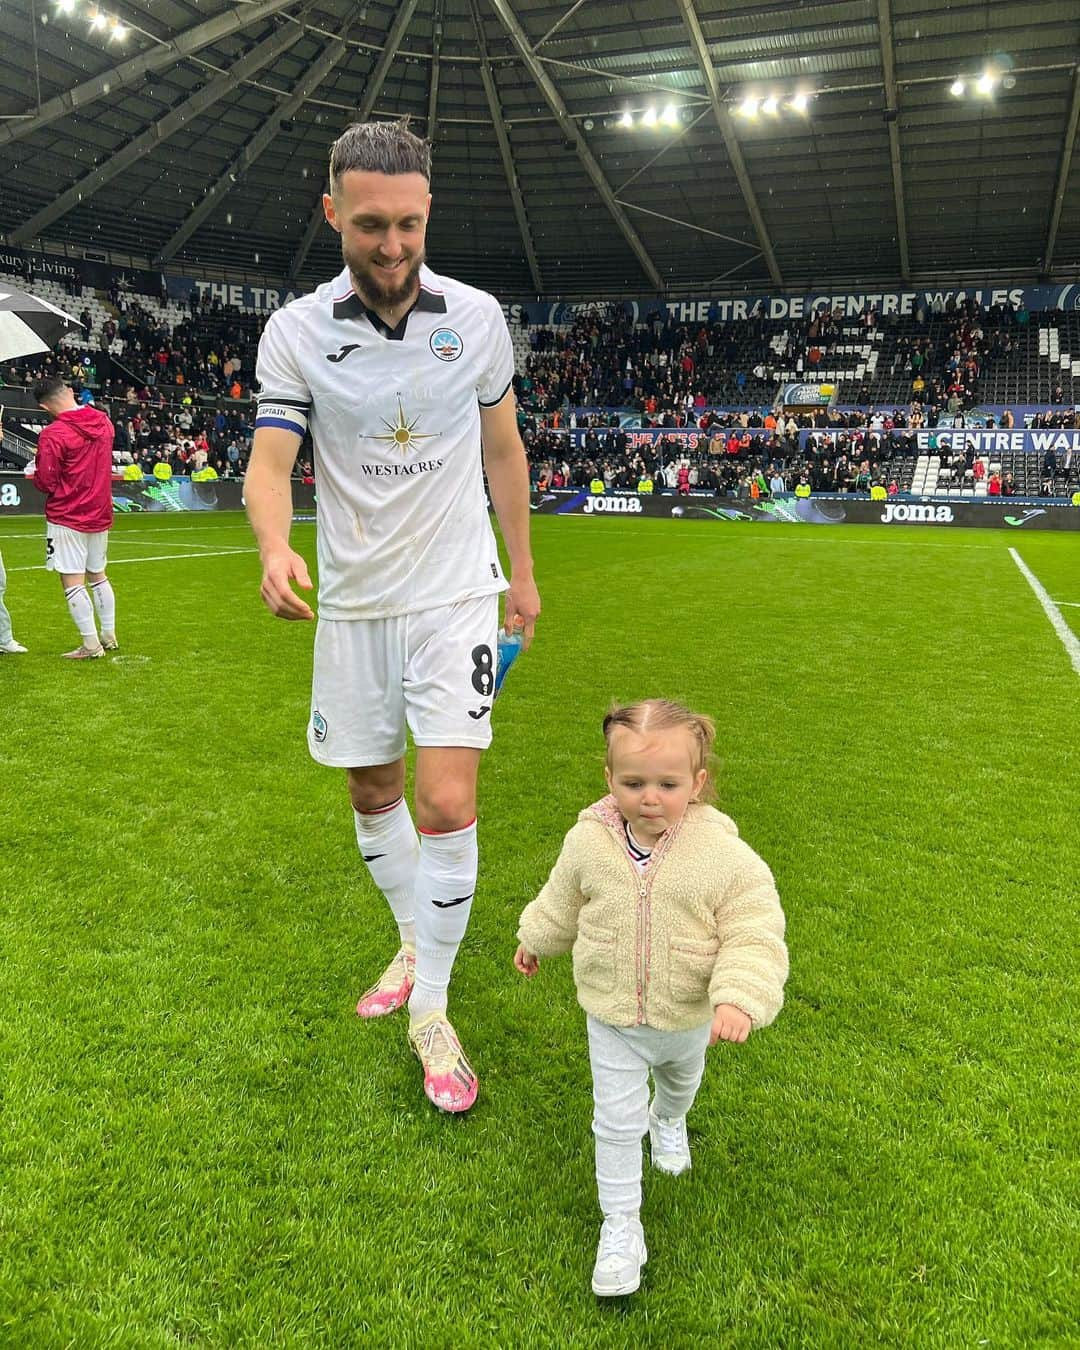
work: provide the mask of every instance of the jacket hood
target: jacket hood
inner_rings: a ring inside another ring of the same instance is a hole
[[[56,423],[88,440],[98,439],[105,433],[111,424],[106,414],[99,409],[88,404],[62,413],[55,419]]]
[[[621,831],[623,826],[623,819],[613,794],[608,794],[580,811],[578,817],[578,821],[596,820],[609,828]],[[688,806],[683,818],[679,824],[688,823],[707,823],[718,825],[725,833],[738,837],[738,828],[732,819],[706,803],[692,802]]]

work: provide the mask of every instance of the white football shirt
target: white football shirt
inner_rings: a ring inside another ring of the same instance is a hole
[[[509,391],[514,371],[512,343],[500,306],[491,295],[421,267],[419,299],[393,331],[353,291],[349,270],[271,315],[260,340],[256,373],[261,388],[256,425],[292,429],[300,438],[310,424],[315,454],[320,617],[324,619],[375,619],[415,612],[506,589],[487,508],[482,469],[479,408],[499,404]]]

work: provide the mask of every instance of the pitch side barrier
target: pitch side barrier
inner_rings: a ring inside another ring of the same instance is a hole
[[[819,525],[869,524],[972,528],[1080,530],[1080,506],[1020,502],[1012,498],[1007,502],[951,501],[947,503],[906,500],[873,501],[867,498],[821,496],[798,498],[790,494],[767,501],[690,495],[684,496],[619,493],[593,494],[587,491],[532,492],[530,509],[536,514],[588,516],[628,519],[639,517],[713,520],[726,523],[759,522]]]
[[[594,494],[584,491],[566,490],[531,494],[531,511],[541,514],[603,516],[631,519],[638,517],[712,520],[729,523],[758,522],[828,525],[859,524],[913,524],[940,527],[1026,528],[1080,531],[1080,506],[1022,501],[977,501],[921,502],[909,500],[874,501],[850,496],[781,497],[766,501],[694,495],[612,493]],[[151,479],[113,483],[113,501],[117,515],[238,511],[243,510],[241,481],[194,482],[186,478],[175,478],[164,483]],[[45,499],[22,475],[0,475],[0,516],[43,516]],[[315,493],[313,485],[292,482],[294,517],[314,519]]]
[[[113,482],[113,502],[116,515],[157,514],[243,510],[242,482],[238,480],[193,481],[186,477],[175,477],[164,482],[148,477],[141,480]],[[44,499],[41,493],[21,475],[0,475],[0,516],[44,515]],[[294,480],[292,484],[294,515],[314,517],[315,503],[314,486]]]

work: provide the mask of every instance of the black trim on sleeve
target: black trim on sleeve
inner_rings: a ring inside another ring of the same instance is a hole
[[[497,406],[501,402],[512,387],[513,377],[511,377],[504,389],[496,399],[492,401],[486,401],[477,399],[481,407],[492,407]]]
[[[306,412],[310,411],[311,403],[277,396],[264,392],[257,395],[257,402],[261,404],[266,402],[297,409]]]

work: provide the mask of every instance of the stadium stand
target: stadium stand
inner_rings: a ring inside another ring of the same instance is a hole
[[[558,327],[512,327],[521,423],[535,482],[586,485],[599,475],[610,486],[632,487],[649,475],[659,488],[741,492],[775,472],[818,491],[860,491],[873,487],[928,496],[1066,496],[1080,488],[1080,468],[1071,454],[1060,459],[1012,450],[993,455],[917,453],[912,434],[918,428],[994,425],[980,405],[1042,405],[1041,426],[1076,426],[1073,397],[1080,384],[1080,314],[1018,312],[1011,306],[947,302],[902,317],[869,312],[854,319],[823,312],[798,322],[753,316],[742,322],[685,325],[663,316],[635,324],[607,305]],[[163,460],[178,474],[207,463],[225,478],[243,473],[250,450],[255,349],[266,316],[205,295],[185,305],[172,298],[116,289],[104,294],[45,280],[32,284],[36,294],[79,318],[85,327],[65,337],[57,353],[10,363],[0,374],[8,387],[25,386],[44,373],[59,373],[110,411],[118,427],[116,463],[138,462],[149,472]],[[772,419],[767,415],[785,385],[810,381],[835,387],[834,409]],[[707,433],[693,449],[670,438],[631,451],[616,426],[628,415],[638,426]],[[8,412],[3,425],[12,438],[3,459],[16,468],[33,445],[41,418]],[[583,446],[572,445],[567,430],[595,423]],[[799,448],[798,431],[829,432]],[[308,446],[303,447],[296,472],[310,475]],[[26,278],[0,273],[0,282],[26,286]]]
[[[525,368],[537,404],[554,406],[564,394],[572,403],[605,405],[644,404],[652,393],[668,411],[700,392],[702,407],[773,400],[780,387],[791,382],[818,381],[838,387],[838,402],[890,407],[910,402],[954,412],[982,403],[1063,405],[1072,403],[1074,378],[1080,379],[1080,315],[1052,313],[1035,324],[1006,305],[985,311],[973,304],[946,312],[880,320],[872,313],[859,322],[824,315],[795,326],[788,320],[750,319],[746,323],[697,327],[655,322],[635,328],[606,319],[583,320],[566,330],[532,330]]]

